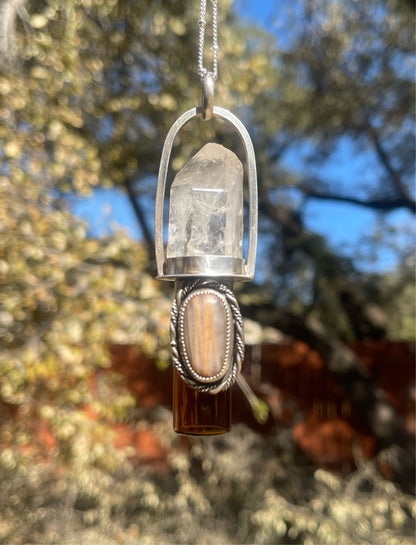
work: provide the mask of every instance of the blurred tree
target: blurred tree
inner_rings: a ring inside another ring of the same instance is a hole
[[[195,93],[194,87],[199,83],[190,54],[195,51],[197,24],[187,25],[198,17],[199,6],[172,2],[135,3],[127,1],[5,1],[0,4],[2,16],[0,23],[0,162],[2,221],[1,260],[2,288],[0,317],[1,353],[0,399],[9,409],[3,413],[3,441],[18,445],[29,441],[27,419],[34,417],[44,419],[60,441],[60,451],[73,459],[96,460],[93,447],[87,457],[71,457],[76,445],[90,445],[98,436],[81,409],[91,403],[95,412],[111,419],[121,416],[132,401],[117,388],[101,387],[102,395],[94,398],[87,385],[97,370],[109,364],[106,346],[109,342],[137,343],[145,353],[167,361],[170,305],[145,271],[153,267],[142,247],[120,234],[103,241],[87,239],[84,227],[69,214],[66,194],[89,195],[95,186],[120,186],[125,189],[140,223],[150,258],[154,249],[141,198],[153,187],[149,176],[155,172],[164,136],[180,109]],[[236,43],[230,32],[224,39],[224,47],[238,57],[243,48],[242,36]],[[194,145],[189,135],[177,160],[179,166]],[[15,407],[26,417],[17,433],[13,433]],[[225,101],[231,101],[224,84],[221,90]],[[111,375],[104,375],[103,382],[111,382]],[[222,16],[232,17],[226,9]]]
[[[275,86],[254,97],[251,112],[258,153],[260,204],[263,228],[270,241],[268,256],[271,275],[268,293],[269,306],[246,308],[252,317],[305,340],[320,352],[365,420],[385,447],[399,446],[402,456],[396,470],[405,474],[412,463],[404,453],[409,443],[398,419],[387,405],[382,393],[374,388],[358,359],[344,343],[358,339],[381,338],[393,331],[388,318],[402,313],[402,299],[395,297],[394,292],[409,292],[415,276],[397,273],[394,282],[385,281],[380,274],[365,274],[358,269],[353,259],[344,257],[323,238],[306,230],[304,209],[310,199],[349,203],[385,214],[392,210],[403,209],[411,216],[415,213],[414,176],[414,5],[394,0],[373,0],[364,4],[356,1],[300,0],[281,5],[277,53],[270,59],[276,77]],[[331,163],[344,145],[366,165],[365,178],[347,181],[335,168],[321,168]],[[287,156],[297,150],[297,167],[288,169]],[[413,240],[400,257],[409,260],[414,253]]]
[[[163,349],[167,343],[169,301],[161,295],[154,280],[143,272],[146,256],[144,249],[120,233],[101,241],[86,238],[86,228],[66,211],[56,207],[47,186],[35,183],[21,168],[13,167],[10,177],[0,176],[0,335],[1,339],[0,360],[0,440],[11,447],[18,460],[21,446],[32,445],[39,454],[44,448],[33,426],[34,422],[43,422],[45,428],[56,437],[58,450],[64,462],[76,461],[82,465],[115,463],[111,453],[102,449],[102,440],[109,435],[103,433],[103,423],[123,418],[134,402],[111,373],[99,372],[109,366],[108,343],[139,341],[142,350],[153,356],[161,348],[160,356],[166,359]],[[97,417],[96,421],[89,419],[84,411],[87,404]],[[100,387],[93,387],[98,379]]]
[[[271,223],[280,233],[272,242],[279,247],[270,266],[275,279],[278,271],[275,294],[281,304],[290,303],[305,308],[305,304],[347,338],[379,336],[382,332],[377,322],[373,333],[367,326],[363,332],[359,322],[361,313],[347,313],[344,305],[356,297],[374,302],[377,294],[376,284],[369,290],[368,282],[361,288],[366,275],[358,274],[353,260],[339,258],[323,239],[305,231],[304,208],[310,199],[344,202],[384,213],[401,208],[414,214],[416,208],[413,184],[415,140],[414,131],[414,60],[413,11],[404,2],[372,0],[364,6],[360,2],[316,0],[305,2],[300,0],[282,8],[282,20],[291,29],[290,36],[280,39],[280,48],[271,60],[275,65],[276,89],[257,95],[252,110],[260,151],[258,155],[260,176],[261,205],[268,231]],[[334,168],[320,168],[334,160],[341,146],[349,146],[350,154],[367,165],[362,180],[346,179]],[[289,171],[285,159],[294,149],[303,150],[297,155],[297,167]]]
[[[1,203],[1,306],[0,399],[9,410],[2,410],[2,441],[16,446],[32,442],[27,424],[32,417],[45,421],[58,440],[60,454],[77,463],[109,463],[101,446],[104,437],[99,423],[91,422],[82,410],[88,403],[99,418],[116,419],[122,417],[133,402],[108,374],[102,374],[100,391],[92,395],[89,382],[98,369],[109,366],[107,343],[112,342],[140,342],[142,349],[153,355],[159,343],[167,343],[168,315],[169,304],[156,288],[152,279],[143,272],[148,262],[144,249],[120,233],[102,242],[86,238],[85,228],[68,213],[60,198],[63,191],[74,190],[84,195],[100,182],[106,183],[100,152],[113,125],[105,110],[112,111],[100,84],[103,66],[99,53],[106,58],[99,37],[115,2],[102,3],[98,9],[88,3],[62,2],[3,2],[1,25],[2,68],[0,77]],[[24,417],[16,425],[11,418],[15,406]],[[118,40],[115,31],[108,36],[109,44]]]
[[[0,172],[4,188],[5,228],[24,238],[21,246],[4,242],[5,300],[18,300],[4,309],[5,329],[11,330],[6,347],[20,351],[6,377],[6,398],[14,402],[24,380],[8,378],[19,368],[30,345],[44,347],[50,331],[49,320],[68,322],[67,316],[81,316],[78,328],[84,340],[85,315],[75,310],[77,304],[87,304],[88,297],[99,298],[87,320],[102,332],[96,344],[109,338],[107,315],[117,302],[121,314],[127,301],[112,287],[114,274],[145,279],[144,268],[152,269],[153,243],[145,206],[154,187],[154,177],[164,136],[178,114],[196,103],[198,80],[196,73],[198,3],[171,0],[135,3],[127,0],[46,0],[3,0],[0,27]],[[385,447],[407,442],[396,416],[365,374],[359,361],[346,346],[345,340],[384,337],[388,328],[381,290],[389,286],[376,275],[370,276],[358,271],[352,259],[337,254],[323,238],[306,230],[302,205],[309,199],[343,201],[385,212],[402,207],[412,213],[415,207],[411,188],[414,142],[413,134],[412,11],[408,3],[391,0],[371,0],[364,6],[356,1],[300,0],[283,4],[282,20],[290,30],[280,41],[265,32],[239,23],[231,12],[229,0],[221,3],[220,42],[220,79],[216,88],[217,102],[237,111],[251,126],[258,158],[261,221],[270,272],[262,305],[254,305],[246,294],[246,312],[263,324],[275,326],[312,344],[324,357]],[[87,196],[96,186],[123,186],[135,210],[150,257],[149,261],[129,242],[98,242],[79,237],[61,197],[70,191]],[[370,179],[345,186],[322,175],[321,166],[331,159],[335,150],[345,142],[370,165]],[[217,125],[198,123],[197,130],[183,131],[171,168],[177,170],[202,140],[215,136],[226,143],[231,137]],[[303,150],[303,169],[289,170],[284,159],[293,148]],[[147,329],[153,306],[141,308],[143,331]],[[20,297],[28,283],[30,313],[26,314]],[[86,343],[76,358],[85,363],[85,354],[100,355]],[[59,260],[59,280],[53,280],[50,258]],[[81,269],[66,275],[74,253]],[[69,290],[67,311],[60,302],[60,290]],[[50,302],[41,303],[38,288],[49,286],[45,296]],[[42,352],[34,351],[29,364],[42,359]],[[88,251],[93,253],[94,273],[84,273],[91,265]],[[16,279],[12,281],[9,270],[16,261]],[[54,346],[69,342],[57,335]],[[115,321],[127,332],[121,315]],[[129,297],[132,279],[125,282]],[[39,242],[32,240],[40,228]]]
[[[138,5],[127,0],[96,2],[62,2],[51,0],[47,2],[3,2],[4,17],[0,37],[3,49],[2,94],[2,139],[9,141],[3,153],[8,164],[26,159],[35,176],[51,182],[60,191],[73,191],[86,196],[97,184],[105,187],[119,185],[125,189],[135,211],[151,256],[153,251],[152,231],[147,222],[140,197],[151,191],[159,156],[165,134],[182,109],[195,104],[195,97],[199,95],[199,77],[196,72],[198,4],[194,3],[164,2],[143,2]],[[245,50],[242,32],[232,35],[227,24],[222,39],[222,54],[229,57],[230,64]],[[259,70],[267,62],[260,51],[251,56],[252,70],[248,72],[244,91],[256,82],[255,69]],[[231,103],[232,90],[226,87],[229,77],[218,89],[223,103]],[[193,146],[191,142],[183,142],[182,156],[177,159],[176,168],[180,166]],[[224,3],[220,16],[230,18],[229,1]],[[261,89],[261,83],[257,82],[253,90]]]

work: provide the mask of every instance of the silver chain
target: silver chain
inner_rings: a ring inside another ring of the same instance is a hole
[[[198,73],[202,79],[206,75],[208,71],[204,65],[205,33],[206,22],[206,0],[201,0],[200,6],[199,31],[198,56]],[[218,0],[210,0],[212,4],[212,45],[211,49],[213,52],[213,68],[211,72],[214,80],[217,78],[218,72]]]

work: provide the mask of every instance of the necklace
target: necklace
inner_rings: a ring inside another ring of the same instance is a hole
[[[214,105],[214,85],[218,75],[218,0],[212,0],[212,71],[204,67],[205,33],[207,22],[206,0],[201,0],[200,7],[197,72],[202,82],[202,102],[200,107],[193,108],[182,114],[170,128],[164,144],[159,169],[155,215],[155,241],[158,278],[175,281],[175,296],[172,308],[170,331],[173,364],[176,371],[174,393],[174,427],[177,432],[192,434],[214,434],[226,432],[230,427],[226,415],[230,418],[229,404],[220,400],[229,399],[230,388],[239,375],[244,355],[243,320],[232,288],[234,280],[249,281],[254,277],[257,236],[257,182],[254,150],[248,131],[238,118],[229,111]],[[240,160],[233,152],[215,143],[208,143],[178,172],[171,185],[167,245],[166,254],[164,240],[164,207],[166,183],[171,151],[176,137],[184,125],[192,121],[197,116],[208,122],[212,118],[218,118],[228,123],[240,137],[245,153],[245,170]],[[247,253],[243,257],[243,195],[244,169],[249,195],[249,208]]]
[[[204,66],[205,32],[206,22],[206,0],[201,0],[200,7],[200,17],[198,21],[199,27],[198,58],[198,63],[197,70],[202,79],[208,71]],[[211,0],[212,8],[212,41],[213,43],[211,49],[213,52],[213,63],[212,76],[216,81],[218,74],[218,0]]]

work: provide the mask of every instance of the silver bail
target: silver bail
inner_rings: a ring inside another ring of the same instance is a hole
[[[215,77],[213,73],[208,70],[204,75],[202,79],[202,118],[205,120],[210,120],[213,116],[214,96]]]

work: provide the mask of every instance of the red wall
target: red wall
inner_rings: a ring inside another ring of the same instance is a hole
[[[268,345],[247,348],[243,371],[255,393],[270,404],[270,415],[265,425],[257,423],[247,402],[237,386],[233,391],[233,423],[243,422],[260,433],[270,435],[286,429],[291,433],[300,451],[318,465],[337,468],[346,464],[353,465],[354,451],[366,457],[373,457],[377,450],[376,440],[363,425],[360,415],[355,414],[349,402],[317,353],[301,342],[282,345]],[[382,341],[356,344],[353,348],[366,365],[377,384],[383,388],[395,409],[402,414],[404,422],[410,433],[415,434],[414,412],[415,406],[415,372],[413,347],[408,343],[392,343]],[[111,346],[114,369],[126,376],[128,388],[137,398],[137,407],[147,409],[160,405],[171,407],[172,393],[171,369],[160,371],[148,360],[139,355],[133,346]],[[136,436],[131,439],[137,446],[138,458],[147,458],[140,443],[141,439]]]
[[[360,415],[356,413],[318,354],[303,343],[295,342],[290,344],[266,345],[259,347],[247,347],[243,373],[257,395],[266,401],[271,409],[266,424],[258,424],[245,398],[237,386],[233,386],[233,423],[243,422],[266,437],[274,437],[280,433],[292,438],[300,452],[315,464],[329,468],[354,467],[354,454],[372,458],[377,452],[377,441],[364,426]],[[131,456],[137,463],[146,464],[160,471],[169,471],[168,454],[158,438],[146,423],[146,419],[151,419],[153,410],[159,406],[172,407],[172,369],[159,370],[152,361],[143,357],[133,345],[115,345],[110,347],[112,358],[112,370],[121,374],[125,379],[125,385],[136,398],[137,422],[126,424],[112,423],[115,436],[114,445],[119,448],[130,447]],[[409,343],[395,343],[381,341],[355,344],[353,348],[367,367],[373,379],[384,391],[393,407],[402,415],[404,425],[409,433],[415,435],[415,368],[414,346]],[[56,440],[44,422],[34,422],[20,417],[18,407],[2,405],[3,417],[7,416],[27,427],[36,435],[42,454],[56,447]],[[90,407],[85,407],[86,413],[92,418],[97,417]],[[190,443],[186,437],[179,440],[185,449]],[[33,444],[21,447],[37,452]],[[90,386],[93,394],[97,379],[93,380]]]

